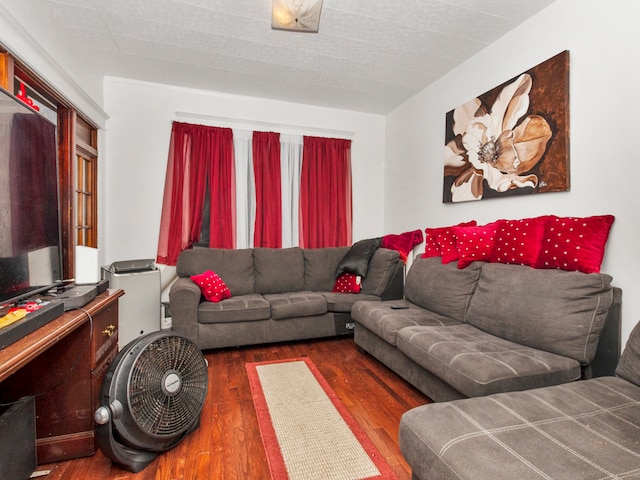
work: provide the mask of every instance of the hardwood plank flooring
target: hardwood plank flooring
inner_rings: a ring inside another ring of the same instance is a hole
[[[431,401],[372,357],[357,350],[352,337],[328,339],[207,351],[205,355],[208,361],[209,389],[201,417],[201,425],[176,447],[159,455],[147,468],[135,475],[115,467],[99,450],[94,456],[52,464],[39,466],[38,470],[51,470],[45,480],[270,480],[270,474],[260,435],[244,363],[301,357],[310,357],[340,399],[393,469],[399,480],[410,480],[411,473],[398,448],[397,436],[400,417],[406,410]]]

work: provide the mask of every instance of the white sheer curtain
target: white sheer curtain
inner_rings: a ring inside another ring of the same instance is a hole
[[[255,219],[255,207],[256,203],[255,194],[255,184],[253,171],[252,154],[252,131],[246,130],[233,129],[233,135],[236,176],[236,248],[249,248],[253,246],[253,242]]]
[[[302,156],[303,136],[291,134],[280,134],[281,156],[282,212],[282,247],[285,248],[299,245],[299,203],[300,185],[302,162]]]
[[[256,200],[252,155],[252,141],[253,131],[238,129],[233,129],[236,183],[236,248],[253,248]],[[285,248],[299,245],[299,201],[303,143],[303,136],[294,134],[280,134],[281,154],[282,218],[282,247]]]

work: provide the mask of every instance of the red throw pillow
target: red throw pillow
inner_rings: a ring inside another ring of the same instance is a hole
[[[443,265],[459,258],[458,257],[455,241],[455,237],[452,230],[454,227],[471,226],[477,225],[477,221],[473,220],[468,222],[463,222],[455,226],[451,226],[425,229],[425,253],[421,256],[425,258],[437,256],[441,256]]]
[[[494,247],[490,261],[496,263],[525,265],[535,267],[541,248],[541,244],[544,232],[546,217],[537,217],[518,220],[497,220],[497,226]]]
[[[497,222],[493,222],[482,226],[454,227],[453,232],[456,238],[456,242],[458,255],[458,268],[462,269],[466,267],[474,261],[482,261],[489,262],[493,251],[497,226]]]
[[[361,277],[354,274],[346,272],[339,275],[336,281],[332,292],[339,293],[359,293],[361,290]]]
[[[421,256],[424,258],[436,257],[441,256],[440,248],[435,234],[434,229],[425,229],[425,253]]]
[[[612,214],[603,216],[579,217],[562,217],[550,216],[547,221],[541,250],[535,268],[548,269],[558,269],[574,271],[580,271],[586,273],[598,273],[604,256],[605,247],[611,226],[615,218]]]
[[[190,277],[200,288],[205,299],[211,302],[217,303],[226,298],[231,298],[231,294],[229,289],[224,282],[215,272],[209,270],[198,275],[194,275]]]

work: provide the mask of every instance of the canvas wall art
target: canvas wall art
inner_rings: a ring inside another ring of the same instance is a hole
[[[569,189],[569,53],[565,51],[446,113],[443,196],[443,203],[471,201],[497,197],[565,191]]]

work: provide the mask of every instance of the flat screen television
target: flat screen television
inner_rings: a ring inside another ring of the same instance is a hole
[[[62,282],[62,257],[59,210],[56,125],[6,91],[0,88],[0,305],[6,305],[39,292],[47,290]]]

